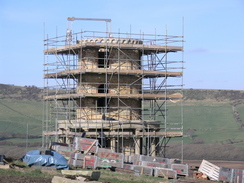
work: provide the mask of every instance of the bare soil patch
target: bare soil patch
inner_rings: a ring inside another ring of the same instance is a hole
[[[0,178],[0,182],[5,183],[45,183],[43,182],[47,183],[51,183],[52,178],[48,178],[32,177],[20,176],[16,176],[1,174]]]

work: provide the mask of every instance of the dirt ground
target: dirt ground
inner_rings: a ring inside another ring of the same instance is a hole
[[[4,175],[0,175],[0,182],[3,183],[51,183],[51,180],[53,179],[45,178],[29,177],[24,176],[20,176]]]
[[[3,175],[0,175],[0,182],[7,183],[51,183],[52,178],[43,178],[31,177],[21,176],[5,175],[1,174]],[[231,168],[238,169],[244,169],[244,161],[222,161],[210,160],[206,160],[218,166]],[[211,181],[204,181],[200,180],[192,179],[192,174],[193,170],[190,170],[190,173],[189,178],[182,178],[178,179],[176,183],[202,183],[213,182]],[[193,168],[199,167],[202,161],[203,160],[185,160],[184,163],[188,164],[188,165],[190,169]]]

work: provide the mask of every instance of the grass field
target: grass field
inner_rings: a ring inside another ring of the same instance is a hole
[[[219,91],[215,90],[203,91],[188,90],[186,93],[186,100],[183,101],[183,108],[181,108],[180,102],[176,103],[167,102],[167,123],[174,123],[181,122],[181,109],[183,111],[184,144],[229,144],[241,146],[244,145],[244,128],[241,128],[244,123],[244,110],[243,91]],[[10,96],[11,90],[4,86],[6,91],[4,94],[0,93],[1,100],[0,101],[0,142],[1,146],[12,148],[17,146],[19,144],[25,144],[27,131],[29,136],[40,136],[42,133],[42,110],[43,106],[40,97],[39,98],[40,92],[36,87],[14,88],[12,85],[13,90]],[[241,122],[237,122],[233,110],[233,102],[238,104],[234,107],[237,109]],[[41,138],[35,138],[33,139],[28,139],[28,144],[41,143]],[[32,98],[28,93],[30,91],[39,93]],[[176,143],[181,141],[181,137],[177,139],[171,139],[170,142]],[[164,121],[163,117],[159,117],[158,120]],[[198,98],[193,101],[194,96]],[[149,106],[146,102],[144,106]],[[27,93],[23,91],[28,91]]]
[[[244,122],[244,105],[240,106],[238,106],[237,109],[239,112],[240,117],[243,122]]]
[[[25,100],[2,99],[1,98],[0,105],[0,133],[5,133],[9,134],[16,133],[26,133],[27,129],[27,124],[28,126],[28,133],[31,135],[41,135],[42,132],[40,130],[42,127],[42,102],[39,102],[32,100],[33,101]]]
[[[186,106],[183,102],[183,113],[184,117],[183,118],[184,134],[188,134],[189,130],[192,134],[188,137],[184,138],[186,143],[190,143],[194,142],[194,138],[198,137],[198,138],[202,139],[203,143],[209,144],[222,143],[227,143],[228,140],[231,139],[235,141],[239,141],[243,140],[244,134],[240,124],[236,122],[236,120],[234,117],[232,107],[229,103],[222,103],[218,104],[217,102],[213,103],[208,103],[199,101],[192,104],[186,101]],[[169,111],[167,118],[168,122],[172,122],[177,121],[180,117],[180,110],[179,106],[168,106]],[[241,118],[244,122],[244,107],[240,106],[238,109]]]
[[[61,173],[60,171],[43,171],[39,169],[35,169],[26,167],[20,171],[12,169],[3,170],[0,170],[1,178],[0,176],[0,181],[3,182],[24,182],[22,183],[29,182],[37,182],[35,183],[44,182],[51,182],[53,177],[56,176],[64,177]],[[157,183],[161,182],[168,183],[172,183],[176,181],[172,179],[170,180],[157,177],[141,175],[139,176],[132,174],[128,174],[117,172],[113,172],[109,170],[103,170],[103,169],[99,171],[101,173],[100,177],[98,181],[100,182],[123,183]]]

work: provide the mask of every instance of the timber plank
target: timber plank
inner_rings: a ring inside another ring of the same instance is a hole
[[[100,171],[95,171],[79,170],[61,170],[61,172],[63,175],[76,176],[80,176],[88,178],[90,180],[98,180],[100,177]]]

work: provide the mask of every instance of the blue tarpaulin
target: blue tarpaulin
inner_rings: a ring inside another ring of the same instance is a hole
[[[68,170],[69,168],[69,166],[67,160],[60,154],[55,151],[50,151],[50,152],[47,156],[47,154],[44,155],[40,153],[40,150],[34,150],[27,152],[25,156],[23,157],[22,158],[23,162],[27,163],[28,166],[36,165],[43,166],[55,167],[58,169],[63,169]]]

